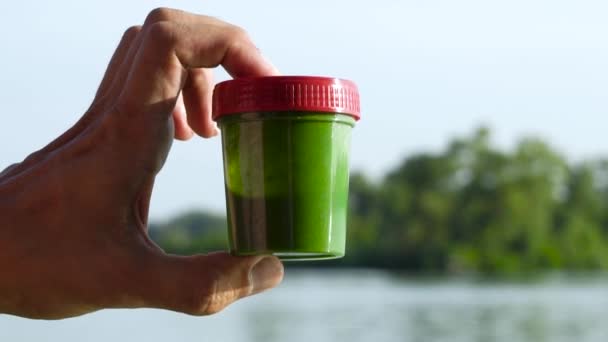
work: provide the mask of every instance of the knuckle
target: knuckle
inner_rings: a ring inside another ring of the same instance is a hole
[[[238,50],[244,47],[254,45],[247,31],[239,26],[231,25],[226,29],[226,35],[224,40],[225,44],[225,48],[228,50]]]
[[[47,157],[47,154],[45,149],[41,149],[41,150],[36,151],[27,156],[22,162],[22,165],[26,167],[31,166],[43,160]]]
[[[247,31],[241,27],[240,26],[232,25],[230,24],[227,29],[227,34],[230,41],[237,42],[248,42],[250,41],[250,37]]]
[[[147,34],[153,41],[158,41],[164,44],[173,40],[174,36],[174,32],[173,27],[169,22],[156,22],[149,27]]]
[[[123,37],[130,38],[131,38],[138,34],[141,30],[141,26],[139,25],[134,25],[136,26],[132,26],[125,30]]]
[[[189,298],[186,309],[187,313],[198,316],[212,315],[222,310],[232,301],[227,292],[222,290],[219,285],[220,281],[220,274],[212,274],[206,279],[210,279],[210,283],[201,290],[195,292],[193,297]]]
[[[12,170],[16,168],[21,164],[19,163],[14,163],[3,169],[5,170],[0,171],[0,176],[7,174]]]
[[[171,14],[172,14],[172,10],[168,8],[164,7],[158,7],[149,12],[146,18],[144,23],[147,24],[152,24],[156,22],[170,20]]]
[[[203,296],[194,304],[198,305],[194,308],[194,314],[198,316],[202,316],[211,315],[219,312],[226,306],[217,294],[212,294]]]

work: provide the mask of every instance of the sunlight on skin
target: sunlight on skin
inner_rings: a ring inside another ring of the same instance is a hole
[[[205,138],[218,134],[211,120],[209,97],[211,82],[202,69],[221,65],[235,77],[273,75],[277,70],[263,58],[246,33],[240,28],[213,18],[170,9],[158,9],[150,12],[143,26],[134,26],[126,31],[108,67],[92,105],[73,127],[42,149],[1,173],[0,181],[0,312],[34,318],[56,319],[80,315],[105,308],[128,308],[149,307],[169,309],[195,315],[204,315],[217,312],[236,300],[276,286],[283,279],[282,263],[276,257],[234,257],[224,253],[186,257],[165,254],[148,236],[147,227],[149,202],[156,176],[165,162],[174,138],[187,139],[195,132]]]

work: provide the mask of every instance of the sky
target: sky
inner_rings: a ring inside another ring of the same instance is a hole
[[[361,171],[376,179],[407,156],[420,151],[439,151],[453,137],[469,134],[480,125],[491,127],[496,145],[509,149],[522,137],[531,135],[544,138],[573,161],[608,155],[608,19],[608,1],[517,0],[505,1],[462,0],[288,1],[236,1],[232,0],[180,1],[109,0],[96,2],[59,0],[44,2],[24,0],[5,2],[0,14],[0,99],[4,109],[0,111],[0,169],[19,161],[69,128],[88,107],[110,57],[124,30],[133,24],[141,24],[149,11],[160,5],[218,17],[247,29],[264,54],[285,74],[324,75],[352,79],[359,85],[362,102],[362,118],[353,131],[352,169]],[[153,220],[164,220],[187,210],[203,208],[223,214],[225,205],[220,140],[196,138],[188,142],[176,142],[154,190],[150,214]],[[227,79],[226,73],[218,69],[217,80]]]

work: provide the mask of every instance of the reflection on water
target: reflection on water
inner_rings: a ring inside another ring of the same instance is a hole
[[[246,322],[255,341],[308,341],[312,339],[324,341],[348,340],[353,341],[389,340],[398,337],[402,340],[413,341],[606,341],[608,337],[608,324],[602,324],[608,313],[608,280],[597,278],[578,281],[574,278],[532,283],[479,283],[458,279],[427,281],[398,280],[380,273],[333,274],[326,272],[298,274],[292,277],[283,289],[266,300],[267,305],[248,306],[247,316],[254,318]]]
[[[282,287],[268,293],[242,301],[215,316],[200,318],[156,310],[110,310],[78,318],[56,322],[33,321],[0,315],[0,341],[79,341],[104,342],[112,340],[179,341],[429,341],[462,341],[495,342],[512,341],[557,342],[561,341],[596,342],[608,340],[608,324],[604,321],[608,314],[608,279],[601,277],[588,278],[574,277],[546,280],[534,283],[491,283],[462,279],[440,279],[428,280],[401,278],[378,272],[289,271]]]

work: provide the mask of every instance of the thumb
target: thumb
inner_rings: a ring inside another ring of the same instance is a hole
[[[236,257],[224,252],[186,257],[180,256],[164,255],[158,264],[152,272],[152,276],[157,279],[150,279],[149,284],[144,284],[146,301],[149,306],[181,312],[193,315],[207,315],[219,312],[228,305],[241,298],[258,293],[276,286],[280,283],[283,277],[283,266],[279,259],[273,256]]]

